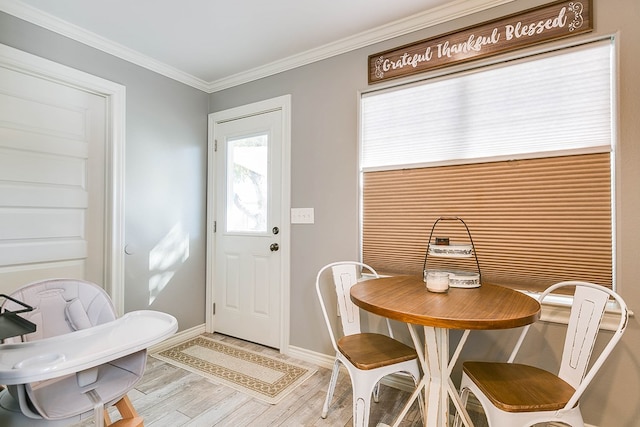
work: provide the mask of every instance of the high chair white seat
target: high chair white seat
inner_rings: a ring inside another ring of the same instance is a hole
[[[0,347],[0,383],[8,387],[0,393],[0,424],[9,426],[66,425],[93,416],[98,427],[103,425],[105,408],[115,404],[120,409],[135,413],[125,394],[142,378],[146,361],[146,349],[173,334],[177,329],[177,320],[171,315],[154,311],[135,311],[118,318],[110,299],[104,290],[93,283],[74,279],[58,279],[38,282],[23,287],[10,296],[33,307],[33,311],[20,315],[37,325],[36,333],[8,339]],[[20,307],[8,299],[2,309],[14,310]]]
[[[389,335],[361,332],[359,308],[350,300],[350,290],[361,275],[358,270],[363,268],[369,270],[374,277],[379,277],[374,269],[363,263],[347,261],[328,264],[319,271],[316,278],[316,290],[333,347],[337,353],[329,386],[321,415],[323,419],[327,417],[338,376],[340,364],[344,365],[350,377],[353,390],[353,425],[363,427],[369,424],[370,403],[372,395],[377,403],[379,382],[385,376],[396,373],[405,373],[411,376],[415,385],[420,380],[420,373],[416,350],[394,339],[388,319],[386,319]],[[326,308],[325,299],[322,289],[323,273],[329,269],[332,273],[333,289],[336,294],[343,335],[337,339],[334,335],[334,328]]]

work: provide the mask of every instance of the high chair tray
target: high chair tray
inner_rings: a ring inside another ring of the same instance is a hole
[[[172,335],[178,327],[176,318],[166,313],[147,310],[142,310],[127,313],[116,320],[66,334],[28,342],[12,343],[0,345],[0,384],[8,385],[29,383],[58,377],[94,367],[147,348],[162,341]]]

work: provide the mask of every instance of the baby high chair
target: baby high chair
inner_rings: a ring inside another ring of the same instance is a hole
[[[154,311],[135,311],[118,318],[110,299],[103,289],[90,282],[74,279],[56,279],[36,282],[20,288],[10,297],[32,307],[31,311],[19,315],[36,326],[36,331],[20,337],[8,338],[0,347],[0,384],[7,386],[0,394],[0,426],[56,426],[69,425],[93,415],[96,427],[111,422],[105,408],[115,404],[124,419],[112,425],[142,426],[142,418],[138,416],[126,395],[142,377],[146,361],[146,348],[163,340],[177,330],[177,320],[170,315]],[[4,314],[24,308],[8,298],[1,307]]]

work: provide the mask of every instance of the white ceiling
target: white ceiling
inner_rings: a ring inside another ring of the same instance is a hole
[[[0,0],[0,10],[37,24],[207,91],[217,90],[357,48],[512,0],[270,0],[239,0],[233,1],[205,0]]]

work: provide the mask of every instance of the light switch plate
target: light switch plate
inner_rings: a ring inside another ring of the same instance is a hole
[[[314,208],[291,208],[291,224],[314,224]]]

